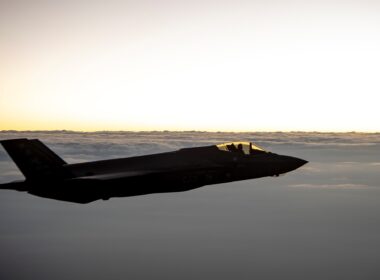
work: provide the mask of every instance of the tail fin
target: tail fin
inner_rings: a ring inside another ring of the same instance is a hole
[[[61,179],[67,177],[66,170],[62,167],[67,163],[40,141],[36,139],[31,140],[23,138],[25,139],[18,139],[4,140],[0,141],[2,145],[16,164],[27,180],[35,181],[33,180]]]

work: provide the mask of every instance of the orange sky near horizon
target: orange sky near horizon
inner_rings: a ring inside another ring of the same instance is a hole
[[[242,1],[153,1],[149,0],[133,1],[38,1],[15,0],[0,3],[0,130],[65,130],[88,131],[115,130],[179,130],[224,131],[345,131],[372,132],[380,131],[380,114],[378,109],[380,98],[380,83],[378,77],[380,65],[380,3],[368,1],[298,1],[294,0]]]

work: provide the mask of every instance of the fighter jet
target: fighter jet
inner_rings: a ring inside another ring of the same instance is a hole
[[[154,193],[177,192],[190,190],[206,185],[271,176],[278,176],[298,168],[308,162],[298,158],[271,153],[250,142],[234,142],[200,147],[184,148],[176,151],[124,158],[113,159],[71,164],[67,163],[39,140],[22,138],[0,141],[2,145],[24,175],[25,180],[12,182],[0,185],[0,189],[10,189],[27,192],[33,195],[64,201],[79,203],[87,203],[101,199],[106,200],[112,197],[127,197]]]

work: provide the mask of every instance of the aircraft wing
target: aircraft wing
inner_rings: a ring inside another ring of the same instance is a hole
[[[137,179],[142,177],[157,176],[172,176],[178,174],[179,176],[187,173],[191,174],[196,173],[205,173],[214,171],[219,170],[226,167],[222,165],[218,165],[212,164],[214,165],[207,165],[207,167],[190,167],[177,168],[161,170],[141,170],[121,172],[102,174],[96,175],[92,175],[77,177],[70,180],[77,181],[87,180],[92,181],[100,181],[98,182],[109,181],[120,180]]]
[[[139,171],[129,171],[125,172],[109,173],[105,174],[93,175],[78,177],[72,179],[73,181],[78,180],[85,180],[102,181],[115,180],[122,179],[133,178],[155,174],[159,174],[160,172],[161,171],[149,170],[143,170]]]
[[[58,198],[55,193],[54,196],[49,196],[50,198],[81,203],[87,203],[99,199],[108,199],[112,197],[134,196],[155,193],[174,192],[190,190],[205,185],[202,179],[200,182],[198,178],[205,178],[225,167],[221,166],[215,166],[211,167],[207,166],[207,168],[181,168],[166,170],[151,170],[131,171],[98,175],[85,176],[69,179],[67,182],[69,189],[62,190],[62,194]],[[38,193],[33,192],[37,195],[48,197],[46,193]]]
[[[110,197],[133,196],[154,193],[179,191],[183,191],[199,187],[193,179],[200,175],[211,174],[220,170],[224,166],[209,166],[201,168],[179,168],[167,170],[140,170],[78,177],[61,181],[47,181],[35,182],[31,185],[23,181],[10,183],[0,186],[3,189],[13,189],[27,192],[34,195],[64,201],[79,203],[88,203],[100,199],[109,199]]]

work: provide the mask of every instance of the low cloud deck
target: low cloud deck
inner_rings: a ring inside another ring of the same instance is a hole
[[[75,162],[152,153],[237,140],[253,141],[269,151],[300,157],[310,161],[307,165],[292,173],[278,178],[267,178],[210,186],[184,193],[162,194],[95,202],[89,205],[75,205],[31,196],[27,194],[4,190],[0,192],[0,261],[2,268],[0,274],[4,279],[43,279],[48,275],[57,279],[87,278],[98,279],[150,279],[158,276],[168,279],[203,279],[230,279],[240,275],[242,279],[305,279],[305,275],[310,279],[376,279],[380,277],[378,244],[380,244],[380,134],[350,133],[220,133],[198,132],[108,132],[86,133],[57,131],[51,132],[24,132],[2,131],[0,139],[21,138],[39,138],[68,162]],[[0,149],[0,181],[4,182],[23,177],[3,149]]]

